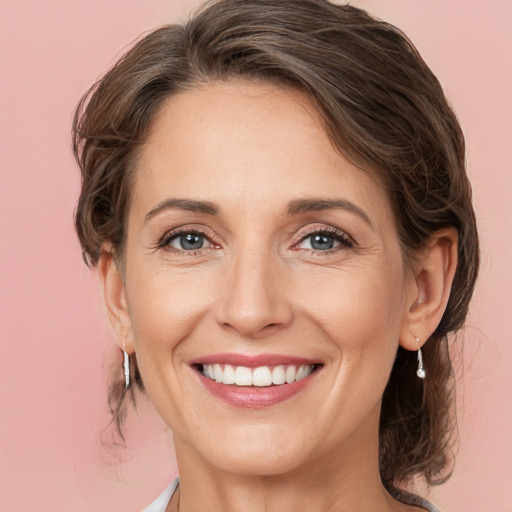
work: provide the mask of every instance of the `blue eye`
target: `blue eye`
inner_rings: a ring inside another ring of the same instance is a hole
[[[354,246],[352,240],[345,234],[341,232],[335,231],[318,230],[308,235],[304,236],[300,243],[300,248],[303,249],[317,251],[327,251],[350,247]]]
[[[346,248],[353,247],[353,242],[351,238],[343,232],[336,230],[337,231],[323,229],[318,229],[303,237],[297,245],[300,249],[318,252],[326,252],[339,250]],[[216,244],[212,243],[209,237],[198,231],[189,230],[171,233],[161,239],[157,246],[174,252],[191,253],[195,251],[211,248],[217,248]]]
[[[320,233],[315,234],[317,235],[311,235],[307,237],[310,241],[311,248],[320,251],[324,251],[327,249],[332,249],[336,241],[334,237]]]
[[[199,233],[193,232],[183,232],[185,233],[180,233],[173,236],[167,240],[167,245],[179,250],[189,251],[198,250],[203,248],[206,240],[205,236]]]

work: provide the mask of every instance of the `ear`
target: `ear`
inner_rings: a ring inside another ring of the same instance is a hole
[[[109,321],[120,347],[123,348],[123,344],[126,343],[126,350],[129,354],[133,352],[133,347],[131,323],[127,301],[123,276],[114,259],[111,244],[104,244],[101,249],[100,257],[97,266],[104,303]]]
[[[435,330],[439,324],[446,308],[449,297],[458,259],[458,234],[455,228],[451,227],[437,231],[430,237],[424,250],[419,253],[412,264],[411,274],[408,278],[405,317],[400,336],[400,345],[407,350],[418,350],[417,338],[419,338],[421,346]]]

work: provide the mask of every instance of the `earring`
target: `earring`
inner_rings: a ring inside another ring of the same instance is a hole
[[[130,385],[130,368],[129,355],[126,351],[126,342],[124,342],[123,345],[124,362],[123,367],[124,367],[125,385],[125,389],[128,389]]]
[[[418,368],[416,373],[417,375],[420,379],[424,379],[426,375],[423,364],[423,361],[421,349],[420,340],[419,338],[415,338],[415,340],[419,347],[418,350],[417,354],[418,360]]]

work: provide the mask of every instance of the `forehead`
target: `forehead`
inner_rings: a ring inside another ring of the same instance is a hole
[[[336,197],[347,195],[378,216],[390,212],[385,192],[371,175],[350,163],[333,146],[324,128],[322,120],[311,99],[301,92],[266,84],[237,81],[210,83],[172,96],[165,103],[154,121],[139,160],[133,191],[133,202],[146,209],[169,196],[183,196],[240,206],[278,207],[278,203],[309,196]]]

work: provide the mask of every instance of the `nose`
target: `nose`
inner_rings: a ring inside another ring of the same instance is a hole
[[[292,308],[286,293],[286,284],[278,258],[257,250],[246,250],[234,257],[224,277],[222,289],[217,305],[217,320],[223,329],[230,330],[245,338],[256,339],[262,339],[289,325],[292,320]]]

